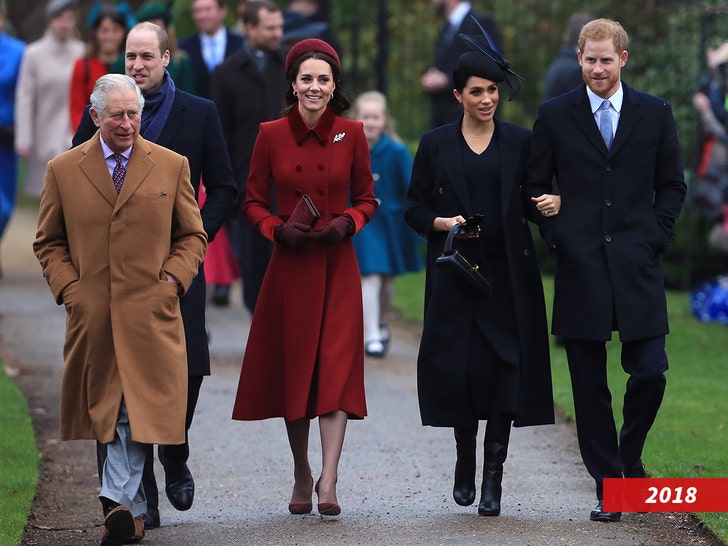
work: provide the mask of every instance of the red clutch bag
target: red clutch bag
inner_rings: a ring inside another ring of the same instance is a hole
[[[304,194],[299,201],[289,217],[288,221],[292,222],[296,222],[313,227],[320,217],[320,213],[309,196]]]

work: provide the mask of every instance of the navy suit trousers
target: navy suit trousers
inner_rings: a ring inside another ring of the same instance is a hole
[[[621,364],[624,370],[629,376],[624,397],[623,422],[618,438],[607,379],[607,359],[606,342],[568,338],[564,339],[571,378],[576,417],[577,434],[582,458],[587,469],[596,482],[597,498],[602,498],[602,478],[622,477],[622,467],[640,464],[643,446],[661,404],[666,384],[665,372],[668,368],[664,335],[653,338],[622,342]]]

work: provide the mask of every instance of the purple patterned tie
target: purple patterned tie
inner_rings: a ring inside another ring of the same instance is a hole
[[[122,162],[123,156],[117,153],[113,153],[113,157],[116,162],[116,165],[113,171],[112,178],[115,187],[118,195],[120,191],[124,181],[126,170]]]

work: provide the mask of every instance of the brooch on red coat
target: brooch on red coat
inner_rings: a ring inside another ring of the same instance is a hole
[[[343,140],[346,134],[345,131],[334,136],[332,142],[335,143],[339,142]]]

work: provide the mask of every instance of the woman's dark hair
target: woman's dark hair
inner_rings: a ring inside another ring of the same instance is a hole
[[[453,88],[457,90],[461,94],[466,86],[468,81],[471,77],[476,76],[460,69],[454,69],[452,74]],[[501,87],[501,82],[496,83],[500,91]]]
[[[293,84],[296,80],[301,64],[308,59],[318,59],[323,60],[329,64],[331,68],[334,81],[336,85],[333,95],[328,104],[328,106],[335,114],[340,115],[351,107],[351,103],[340,85],[340,69],[339,65],[331,56],[321,52],[315,51],[310,51],[303,54],[292,63],[287,75],[288,84]],[[292,85],[289,85],[285,95],[285,105],[283,111],[284,116],[289,114],[298,103],[298,99],[293,93]]]
[[[129,29],[127,25],[128,21],[127,16],[113,5],[102,5],[91,23],[90,32],[90,44],[89,57],[96,57],[99,52],[99,46],[96,35],[98,29],[103,21],[108,18],[114,23],[120,25],[124,30],[124,35],[119,47],[119,53],[124,51],[124,46]]]
[[[453,87],[461,94],[466,85],[468,80],[472,75],[464,72],[462,70],[455,68],[452,75]]]

